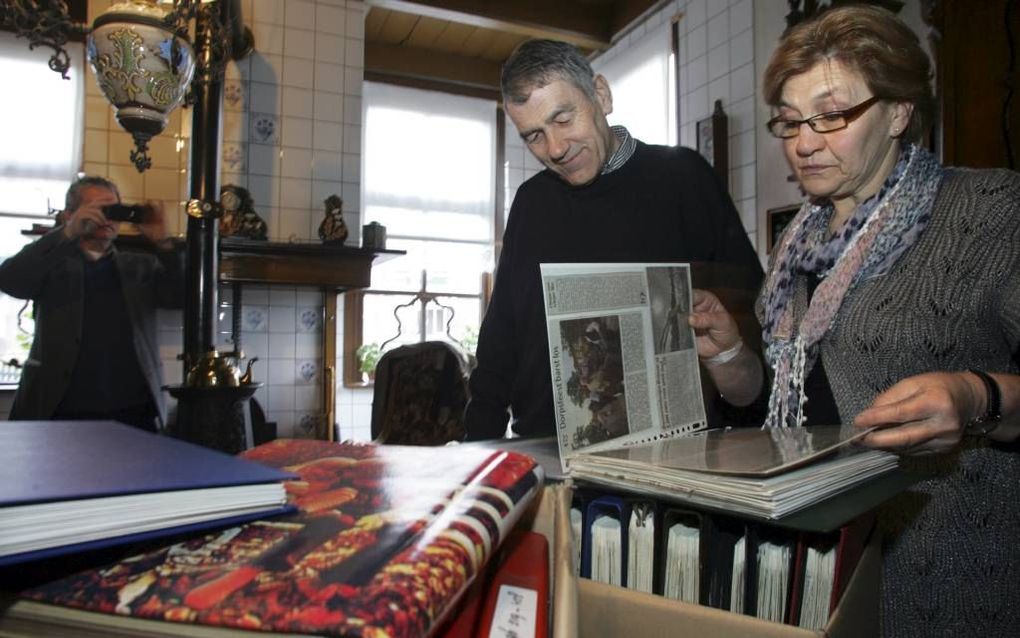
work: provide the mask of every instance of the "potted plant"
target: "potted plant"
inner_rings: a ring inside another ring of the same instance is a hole
[[[375,371],[376,367],[382,354],[381,348],[378,343],[366,343],[360,346],[355,352],[359,362],[359,369],[370,381],[374,381]]]

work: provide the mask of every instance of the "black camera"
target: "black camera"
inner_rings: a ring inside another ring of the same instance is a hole
[[[106,218],[111,221],[134,223],[139,223],[143,220],[145,213],[145,207],[141,205],[128,205],[119,203],[103,207],[103,211]]]

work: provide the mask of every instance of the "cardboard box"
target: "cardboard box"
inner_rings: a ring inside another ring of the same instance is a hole
[[[711,608],[695,605],[575,577],[572,566],[573,556],[569,524],[570,484],[547,486],[532,524],[532,530],[546,534],[550,541],[553,579],[553,637],[562,638],[661,637],[682,627],[684,634],[717,638],[809,638],[813,637],[844,638],[879,635],[880,544],[875,533],[860,560],[838,606],[824,630],[812,631]]]

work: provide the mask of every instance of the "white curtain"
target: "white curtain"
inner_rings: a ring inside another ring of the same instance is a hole
[[[363,95],[365,112],[364,179],[366,221],[381,221],[390,234],[476,241],[490,239],[494,207],[495,105],[493,101],[377,83],[365,82]]]
[[[593,61],[593,69],[607,78],[613,97],[613,111],[608,118],[610,124],[625,126],[633,136],[646,143],[672,145],[676,143],[676,136],[673,113],[675,112],[670,37],[670,25],[668,21],[649,31],[628,47],[607,60],[600,57]]]
[[[43,46],[30,51],[28,41],[6,32],[0,32],[0,74],[9,88],[0,103],[0,121],[4,122],[3,142],[0,147],[0,212],[45,215],[48,205],[62,209],[64,191],[79,169],[81,161],[84,103],[83,47],[77,43],[68,43],[67,48],[72,64],[67,81],[47,66],[50,50]]]

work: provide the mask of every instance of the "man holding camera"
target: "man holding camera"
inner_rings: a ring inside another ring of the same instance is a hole
[[[63,223],[0,264],[0,289],[11,296],[34,301],[35,335],[9,418],[13,420],[54,419],[92,420],[112,419],[155,432],[166,419],[162,390],[163,381],[157,337],[157,308],[181,308],[184,296],[183,251],[177,250],[167,236],[163,208],[157,204],[119,209],[120,197],[116,186],[106,178],[90,176],[77,179],[69,188],[61,218]],[[129,218],[154,250],[147,252],[118,251],[113,245],[120,223],[110,218],[125,219],[125,213],[136,213]]]

